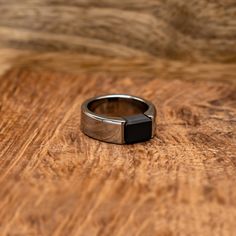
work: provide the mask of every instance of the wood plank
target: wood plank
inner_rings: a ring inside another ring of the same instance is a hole
[[[235,232],[236,202],[235,182],[236,178],[236,119],[236,87],[233,81],[192,80],[157,78],[140,78],[105,76],[90,76],[25,69],[12,70],[0,78],[0,234],[5,235],[146,235],[231,235]],[[132,145],[114,145],[100,142],[83,135],[80,130],[80,106],[84,99],[97,94],[118,92],[129,93],[149,99],[156,105],[158,112],[156,137],[149,142]]]

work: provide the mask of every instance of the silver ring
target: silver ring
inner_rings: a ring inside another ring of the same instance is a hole
[[[117,94],[111,95],[98,96],[87,100],[82,104],[81,109],[81,130],[87,135],[92,138],[107,142],[119,144],[140,142],[149,140],[154,136],[155,130],[155,123],[156,109],[152,103],[144,99],[137,97],[129,95],[123,94]]]

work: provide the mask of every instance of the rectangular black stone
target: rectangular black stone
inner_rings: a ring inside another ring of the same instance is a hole
[[[134,143],[139,142],[146,141],[150,139],[152,135],[152,122],[151,118],[148,117],[143,114],[137,114],[139,115],[135,115],[124,117],[123,117],[126,121],[124,129],[124,138],[126,143]]]

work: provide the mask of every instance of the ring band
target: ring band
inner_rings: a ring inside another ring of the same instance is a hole
[[[123,94],[116,94],[114,95],[110,95],[98,96],[87,100],[82,104],[81,109],[81,130],[87,135],[92,138],[107,142],[121,144],[128,143],[126,144],[140,142],[149,140],[154,136],[155,130],[155,123],[156,109],[152,103],[144,99],[137,97],[129,95]]]

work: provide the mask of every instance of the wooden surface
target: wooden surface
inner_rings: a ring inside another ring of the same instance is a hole
[[[84,53],[108,57],[144,57],[198,61],[211,62],[235,62],[236,58],[236,9],[235,0],[212,1],[208,0],[193,0],[189,1],[181,0],[127,0],[123,1],[111,0],[72,0],[68,1],[62,0],[0,0],[0,43],[10,48],[30,49],[39,52],[49,52],[68,51],[74,53]]]
[[[227,82],[150,79],[112,78],[77,76],[58,73],[40,73],[27,70],[13,70],[0,78],[0,115],[1,119],[0,128],[0,182],[1,186],[0,199],[0,235],[234,235],[236,212],[236,192],[235,188],[236,174],[236,88],[235,83]],[[157,129],[155,138],[149,142],[132,145],[114,145],[100,142],[87,137],[80,132],[80,106],[83,100],[94,94],[123,92],[142,96],[153,101],[158,110]]]
[[[236,8],[235,0],[211,1],[203,0],[197,1],[169,0],[165,1],[139,0],[118,1],[114,0],[69,0],[44,0],[6,1],[0,0],[0,206],[0,236],[69,236],[120,235],[128,236],[220,235],[235,236],[236,232],[236,92]],[[80,130],[80,105],[86,98],[103,93],[129,93],[149,99],[156,105],[158,113],[156,136],[149,142],[132,145],[114,145],[100,142],[84,136]]]

